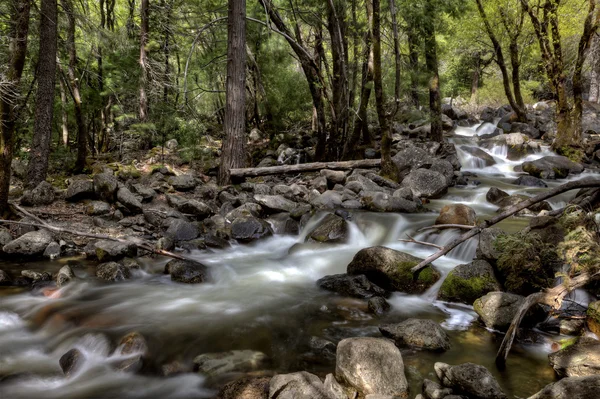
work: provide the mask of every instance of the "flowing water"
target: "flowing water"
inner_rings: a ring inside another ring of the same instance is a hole
[[[456,237],[457,231],[415,233],[419,228],[433,224],[440,208],[446,204],[459,202],[473,207],[481,218],[492,216],[498,208],[485,202],[485,193],[493,185],[509,192],[534,194],[541,189],[519,187],[509,183],[518,175],[511,168],[521,163],[508,161],[503,147],[486,150],[498,163],[483,169],[472,156],[459,149],[463,144],[474,145],[475,128],[459,128],[452,141],[457,145],[464,171],[476,172],[480,184],[451,189],[443,199],[432,201],[429,206],[434,212],[419,215],[353,213],[350,238],[348,244],[327,248],[313,247],[289,251],[319,219],[318,214],[298,237],[276,236],[255,244],[218,251],[193,253],[194,257],[210,267],[214,282],[197,285],[177,284],[161,273],[167,260],[142,259],[143,267],[136,277],[128,282],[106,285],[86,279],[62,288],[56,296],[46,297],[42,291],[27,292],[12,288],[0,288],[0,398],[208,398],[214,396],[217,383],[192,372],[166,378],[154,373],[139,375],[116,371],[111,366],[123,358],[111,353],[100,332],[114,340],[129,332],[138,331],[147,338],[152,358],[158,365],[173,361],[189,364],[199,354],[241,349],[261,350],[271,358],[270,370],[281,372],[306,370],[322,376],[334,370],[334,362],[310,355],[307,345],[310,337],[321,337],[335,342],[348,336],[379,336],[377,325],[398,322],[410,317],[429,318],[440,322],[450,335],[452,348],[444,354],[402,349],[412,387],[411,398],[421,391],[414,374],[418,371],[424,378],[433,378],[433,364],[439,361],[453,364],[472,362],[488,367],[509,397],[528,397],[555,378],[547,359],[551,343],[559,337],[543,336],[537,344],[517,344],[509,357],[507,371],[495,370],[494,357],[503,336],[480,326],[472,307],[444,303],[434,300],[441,281],[421,297],[396,294],[389,300],[393,309],[381,318],[368,313],[364,301],[344,298],[317,288],[314,282],[325,275],[345,272],[347,265],[357,251],[368,246],[383,245],[421,257],[432,254],[433,248],[397,241],[408,234],[441,245]],[[444,275],[458,264],[470,262],[475,255],[476,241],[471,239],[434,264]],[[84,367],[68,378],[62,375],[59,358],[74,346],[86,355]],[[26,265],[28,269],[57,271],[68,259]],[[527,218],[511,218],[500,225],[508,231],[517,231],[527,225]],[[78,277],[93,275],[93,268],[83,263],[75,270]],[[550,201],[554,208],[564,205],[573,194],[565,194]],[[24,265],[0,264],[0,269],[20,270]],[[535,158],[550,154],[548,148],[527,158]]]

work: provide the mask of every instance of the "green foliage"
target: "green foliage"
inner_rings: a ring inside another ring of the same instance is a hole
[[[585,271],[592,272],[596,271],[600,269],[600,245],[598,242],[598,227],[593,217],[582,210],[574,208],[566,210],[561,218],[560,222],[567,232],[565,236],[565,240],[559,244],[557,250],[560,255],[571,267],[571,274]]]
[[[526,232],[520,232],[515,234],[504,234],[497,237],[494,243],[495,248],[500,254],[497,261],[497,267],[504,281],[504,285],[508,291],[523,295],[527,295],[551,286],[554,275],[554,270],[560,262],[554,248],[541,240],[538,234]]]

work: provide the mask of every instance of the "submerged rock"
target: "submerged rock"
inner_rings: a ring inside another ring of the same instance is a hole
[[[114,282],[126,280],[126,279],[130,278],[130,270],[124,266],[118,263],[114,262],[110,262],[106,263],[103,263],[97,266],[96,271],[96,277],[106,281]]]
[[[246,377],[228,383],[223,386],[217,395],[217,399],[268,399],[270,382],[271,378],[267,377],[257,377],[259,378]]]
[[[280,374],[273,377],[270,382],[268,399],[332,399],[323,382],[316,375],[303,371],[289,374]]]
[[[362,395],[376,394],[385,395],[396,395],[403,398],[408,396],[408,384],[404,372],[404,363],[399,349],[391,342],[385,339],[364,337],[362,338],[348,338],[341,341],[338,345],[336,359],[336,379],[356,389]]]
[[[317,286],[324,289],[338,293],[342,295],[363,299],[367,299],[375,297],[389,296],[388,292],[369,281],[365,275],[356,275],[338,274],[323,277],[317,281]]]
[[[195,371],[214,377],[225,373],[236,372],[249,372],[262,369],[267,366],[268,362],[267,356],[261,352],[250,350],[234,350],[229,352],[209,353],[203,354],[198,356],[194,359]]]
[[[447,276],[439,290],[438,299],[443,301],[464,303],[472,306],[474,301],[490,292],[502,290],[502,286],[495,276],[493,267],[486,260],[476,260],[468,264],[457,265]]]
[[[466,363],[454,366],[449,365],[445,363],[437,362],[434,366],[435,371],[443,386],[451,388],[455,393],[466,395],[470,398],[483,399],[503,399],[507,398],[494,377],[485,367],[471,363]]]
[[[77,348],[73,348],[65,353],[59,360],[59,364],[65,376],[69,377],[76,373],[81,367],[85,361],[85,357],[81,351]]]
[[[506,331],[509,327],[515,315],[525,299],[523,296],[509,293],[499,292],[491,292],[476,300],[473,305],[475,311],[486,326],[491,329],[502,331]],[[522,325],[527,325],[527,322],[534,323],[541,320],[544,315],[540,307],[536,306],[527,313]]]
[[[75,275],[73,271],[69,265],[64,265],[59,271],[56,278],[56,282],[58,287],[61,287],[67,284],[74,279],[75,279]]]
[[[234,219],[231,225],[231,237],[241,242],[247,242],[274,235],[271,226],[265,221],[250,215],[246,216],[241,216]]]
[[[366,275],[368,279],[384,289],[399,291],[407,293],[416,294],[422,293],[436,282],[440,277],[439,273],[430,266],[421,271],[417,279],[413,279],[413,275],[410,269],[418,264],[422,260],[411,255],[385,247],[378,246],[363,249],[358,252],[347,267],[347,273],[351,275],[357,275],[362,274]]]
[[[165,267],[165,272],[171,275],[171,280],[176,282],[190,284],[195,284],[205,282],[208,278],[209,273],[207,267],[201,263],[174,259],[169,261]]]
[[[121,356],[127,356],[127,359],[121,360],[116,366],[119,371],[135,372],[141,370],[147,357],[148,357],[149,351],[147,343],[143,335],[138,332],[133,332],[128,334],[121,339],[117,348],[115,351],[114,355]]]
[[[439,324],[431,320],[421,319],[408,319],[403,322],[395,324],[380,326],[379,329],[383,336],[393,339],[399,347],[406,345],[434,351],[445,351],[450,349],[450,341],[448,336],[445,331],[441,328]]]

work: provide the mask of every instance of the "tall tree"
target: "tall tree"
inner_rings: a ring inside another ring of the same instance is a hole
[[[400,104],[401,78],[401,61],[400,46],[399,31],[397,19],[397,13],[396,0],[389,0],[389,4],[392,24],[394,50],[395,72],[394,97],[395,106],[393,114],[394,115],[398,112]]]
[[[385,110],[385,95],[383,90],[382,77],[381,54],[381,19],[380,0],[367,0],[372,2],[373,16],[372,33],[372,37],[374,61],[374,80],[376,104],[377,113],[381,132],[381,153],[382,161],[381,166],[383,175],[393,179],[397,179],[397,175],[395,166],[391,158],[391,145],[392,141],[390,128]]]
[[[13,0],[10,10],[10,21],[11,25],[9,31],[10,37],[9,54],[10,58],[3,92],[0,96],[0,216],[4,217],[9,212],[8,205],[8,200],[11,172],[11,165],[14,149],[14,131],[16,122],[14,112],[17,105],[19,94],[19,85],[22,75],[26,59],[30,12],[30,0]]]
[[[509,74],[502,47],[498,39],[483,5],[482,0],[476,0],[477,7],[481,18],[484,24],[485,29],[494,49],[495,57],[495,61],[500,69],[502,76],[504,92],[510,105],[520,122],[527,122],[526,110],[521,91],[519,71],[520,65],[519,50],[518,41],[523,29],[525,13],[520,7],[516,24],[511,24],[507,15],[507,10],[502,6],[498,6],[505,33],[509,38],[510,42],[509,50],[512,70],[512,77]]]
[[[33,134],[28,171],[27,183],[30,188],[34,187],[46,179],[48,168],[53,120],[56,69],[57,41],[57,0],[42,0],[40,11],[40,24],[39,37],[40,43],[37,70],[36,74],[38,85],[36,100]]]
[[[435,0],[425,0],[425,12],[423,20],[423,26],[426,68],[429,75],[429,96],[431,131],[430,136],[432,140],[440,142],[443,140],[440,83],[437,49],[436,32],[435,25],[437,16]]]
[[[139,87],[139,108],[138,117],[141,122],[146,122],[148,115],[148,100],[146,91],[146,87],[148,79],[148,65],[147,50],[149,30],[149,0],[141,0],[140,5],[140,54],[139,61],[141,69],[141,75]]]
[[[68,23],[67,32],[67,39],[66,44],[69,56],[68,75],[70,83],[71,92],[74,105],[74,111],[77,128],[77,158],[75,166],[75,173],[81,173],[85,169],[87,153],[87,131],[82,109],[82,102],[80,92],[80,87],[79,80],[77,76],[77,56],[75,42],[76,23],[72,0],[60,0],[66,15]]]
[[[590,83],[589,96],[588,100],[593,103],[598,103],[600,99],[600,36],[597,31],[593,36],[592,40],[590,44],[589,55],[589,63],[591,68],[590,75]]]
[[[224,136],[219,174],[219,184],[224,185],[230,181],[230,169],[244,167],[246,158],[245,146],[246,142],[245,131],[245,109],[246,99],[245,88],[246,66],[246,0],[228,0],[228,28],[226,98],[224,128]]]

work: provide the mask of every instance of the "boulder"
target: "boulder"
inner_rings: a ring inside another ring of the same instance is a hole
[[[142,213],[142,205],[138,198],[128,189],[124,187],[117,190],[117,200],[129,210],[132,214]]]
[[[203,219],[213,214],[212,209],[205,203],[194,199],[190,199],[184,201],[177,206],[177,210],[183,213],[193,215],[199,219]]]
[[[507,154],[507,158],[514,161],[539,151],[539,144],[531,140],[528,136],[521,133],[512,133],[508,134],[503,134],[481,141],[481,145],[485,148],[490,150],[497,146],[506,146]]]
[[[56,283],[59,288],[67,284],[73,280],[75,279],[75,275],[72,269],[69,265],[64,265],[59,271],[56,277]]]
[[[202,354],[193,359],[194,366],[194,370],[199,373],[213,377],[232,372],[249,372],[263,369],[267,366],[268,362],[267,356],[261,352],[250,350],[235,350],[227,352],[209,353]]]
[[[345,187],[350,190],[358,194],[362,191],[384,191],[384,189],[374,182],[368,178],[360,174],[354,174],[347,178]]]
[[[295,201],[291,201],[280,195],[262,195],[258,194],[254,196],[255,201],[265,209],[271,213],[290,212],[294,210],[298,205]]]
[[[530,399],[597,399],[600,391],[600,375],[595,375],[593,376],[564,378],[557,382],[549,384],[539,392],[529,398]]]
[[[198,229],[195,225],[191,223],[181,219],[169,219],[165,222],[168,226],[167,230],[165,234],[176,242],[183,241],[188,241],[197,238],[199,234]]]
[[[315,197],[309,202],[313,207],[321,209],[333,209],[338,208],[342,205],[343,199],[341,193],[332,190],[328,190]]]
[[[343,218],[337,215],[330,213],[325,216],[313,230],[308,233],[305,241],[315,243],[325,243],[329,244],[338,243],[343,243],[347,242],[349,233],[349,226],[347,221]]]
[[[345,274],[337,274],[323,277],[316,282],[317,286],[326,290],[335,292],[342,295],[363,299],[368,299],[374,297],[389,296],[389,292],[388,292],[374,284],[363,275],[356,275],[352,276]]]
[[[511,125],[511,133],[522,133],[534,139],[538,139],[542,136],[539,130],[533,126],[529,124],[520,122],[513,122]]]
[[[474,309],[487,328],[502,331],[507,331],[515,315],[525,299],[523,296],[509,293],[499,292],[491,292],[478,299],[473,303]],[[526,326],[541,320],[545,315],[539,306],[535,306],[527,314],[521,326]]]
[[[271,226],[264,220],[251,216],[242,216],[235,218],[231,224],[231,237],[241,242],[247,242],[274,235]]]
[[[325,386],[317,376],[304,371],[287,374],[280,374],[273,377],[270,382],[268,399],[333,399],[331,395],[327,390]]]
[[[45,181],[41,181],[34,189],[25,191],[20,201],[21,204],[27,206],[34,206],[49,205],[54,201],[55,197],[55,193],[54,189],[51,184]]]
[[[411,318],[397,324],[380,326],[379,329],[383,336],[394,340],[399,347],[406,346],[410,346],[433,351],[445,351],[450,349],[450,341],[448,336],[445,331],[441,328],[439,324],[431,320],[421,319],[415,319]]]
[[[503,392],[495,378],[485,367],[471,363],[466,363],[454,366],[439,362],[434,365],[435,371],[443,386],[452,389],[454,393],[465,395],[474,399],[506,399],[507,397]]]
[[[485,295],[490,292],[502,290],[502,286],[495,276],[493,267],[486,260],[476,260],[468,264],[457,265],[447,276],[439,290],[438,299],[443,301],[464,303],[469,305],[473,304],[475,300]]]
[[[206,266],[197,262],[173,259],[166,264],[164,271],[171,275],[171,280],[175,282],[190,284],[195,284],[205,282],[208,278],[209,272]]]
[[[9,286],[13,284],[13,281],[9,274],[3,270],[0,270],[0,286]]]
[[[368,279],[384,289],[399,291],[412,294],[417,294],[422,293],[436,282],[441,275],[430,266],[421,271],[417,279],[413,279],[413,275],[410,269],[418,264],[422,260],[411,255],[385,247],[379,246],[361,249],[346,268],[349,275],[358,275],[362,274],[366,275]]]
[[[583,172],[584,168],[581,164],[573,162],[569,158],[562,156],[547,156],[537,160],[523,163],[522,167],[524,172],[528,173],[533,176],[544,179],[558,179],[567,177],[570,174],[577,174]]]
[[[176,190],[181,192],[193,190],[197,185],[195,178],[193,176],[186,174],[177,176],[173,176],[168,179],[169,184]]]
[[[2,247],[7,244],[13,240],[13,237],[9,230],[5,228],[1,227],[0,228],[0,252],[2,252]]]
[[[175,139],[170,139],[164,143],[165,148],[170,149],[168,150],[173,150],[177,149],[178,145],[179,145],[177,140]]]
[[[142,198],[142,202],[148,202],[152,200],[156,195],[156,191],[153,189],[145,186],[141,184],[134,184],[131,186],[132,192],[133,192]]]
[[[414,201],[398,196],[382,192],[372,192],[363,192],[361,198],[362,206],[369,211],[378,212],[412,213],[418,212],[421,208],[420,204]],[[410,189],[405,188],[406,189],[410,191]],[[412,190],[411,192],[411,198],[412,196]]]
[[[552,353],[548,356],[551,367],[552,366],[559,377],[581,377],[593,375],[600,375],[600,341],[587,337],[579,337],[576,342],[556,352]]]
[[[59,360],[59,364],[65,376],[69,377],[76,373],[81,369],[81,367],[85,361],[85,357],[81,351],[77,348],[73,348],[61,356]]]
[[[90,216],[99,216],[106,215],[111,213],[112,209],[111,205],[106,202],[102,201],[90,201],[86,206],[86,214]]]
[[[442,208],[438,217],[435,222],[435,225],[444,224],[456,224],[474,226],[477,220],[475,210],[468,206],[461,204],[450,204],[452,205],[447,205]]]
[[[114,262],[108,262],[100,264],[96,268],[96,277],[106,281],[113,282],[122,281],[130,277],[130,270],[124,266],[118,263]]]
[[[398,348],[390,340],[369,337],[347,338],[338,343],[336,355],[336,379],[358,390],[359,394],[365,396],[370,394],[393,395],[403,398],[408,397],[408,384],[404,372],[404,366],[402,356]]]
[[[137,246],[132,243],[127,243],[108,240],[101,240],[94,243],[95,252],[96,256],[100,262],[117,261],[127,257],[137,257]]]
[[[346,179],[346,175],[344,171],[337,171],[326,169],[322,169],[320,172],[321,176],[325,177],[326,178],[328,183],[331,187],[335,186],[335,184],[345,184]]]
[[[260,217],[263,211],[262,207],[255,203],[245,203],[231,211],[225,215],[225,219],[230,222],[231,222],[238,217],[249,216]]]
[[[118,182],[115,176],[107,173],[102,173],[95,175],[93,179],[94,191],[97,197],[102,200],[111,203],[115,202],[115,195],[117,191],[118,187]]]
[[[461,146],[460,149],[465,152],[469,154],[473,157],[477,159],[476,165],[479,167],[486,167],[495,165],[496,163],[495,159],[489,154],[480,148],[473,146]]]
[[[497,205],[505,198],[511,196],[507,193],[495,187],[491,187],[486,194],[486,200],[491,203],[495,205]]]
[[[542,180],[536,177],[532,176],[521,176],[511,183],[513,184],[521,186],[534,187],[540,187],[544,188],[548,187],[546,183]]]
[[[587,315],[586,319],[588,327],[593,333],[600,337],[600,301],[596,301],[589,304],[587,311]]]
[[[53,241],[48,245],[44,251],[43,256],[52,260],[55,259],[60,256],[61,252],[61,248],[59,244],[58,243]]]
[[[425,169],[417,169],[408,174],[402,182],[402,186],[410,188],[416,196],[424,198],[438,198],[447,192],[448,187],[448,183],[444,175],[436,171]]]
[[[423,391],[425,398],[430,399],[445,399],[452,396],[453,390],[450,388],[445,388],[441,385],[436,382],[426,379],[424,379],[423,384]]]
[[[495,241],[500,234],[507,234],[499,228],[495,227],[483,229],[479,235],[479,242],[478,247],[475,255],[479,258],[487,260],[493,263],[496,261],[501,254],[501,252],[495,248]]]
[[[49,244],[53,241],[54,237],[52,233],[46,230],[39,230],[26,233],[18,238],[7,243],[3,248],[3,252],[7,254],[27,256],[41,256],[44,252]]]
[[[92,180],[82,179],[72,179],[67,189],[65,197],[66,201],[78,201],[84,199],[91,199],[95,197],[94,183]]]
[[[250,377],[245,377],[225,384],[220,390],[217,399],[268,399],[270,382],[271,378],[269,377],[258,377],[254,378]]]
[[[529,199],[530,197],[525,195],[519,194],[514,194],[507,197],[503,198],[495,204],[499,207],[498,212],[503,212],[525,200]],[[550,211],[552,210],[551,206],[547,201],[542,201],[531,206],[515,214],[518,216],[521,215],[529,215],[537,213],[543,211],[543,210]]]

